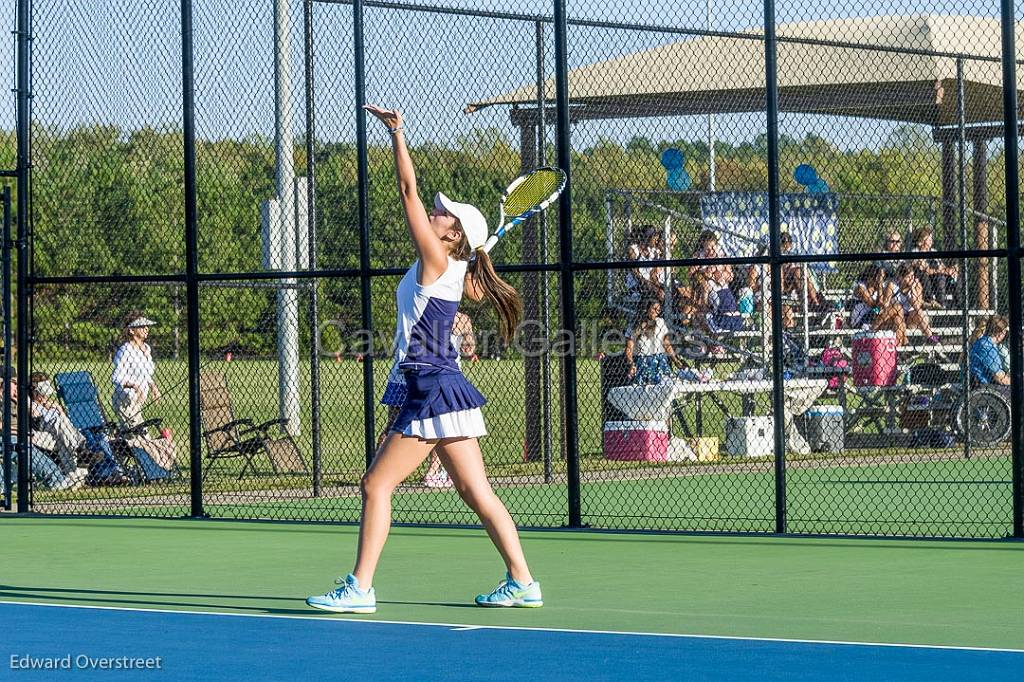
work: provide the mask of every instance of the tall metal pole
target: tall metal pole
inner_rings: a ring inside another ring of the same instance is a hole
[[[963,65],[963,58],[957,58],[956,63],[958,125],[957,154],[957,174],[958,208],[961,249],[967,249],[966,178],[965,158],[966,152],[965,121],[965,89]],[[965,358],[969,357],[969,331],[968,275],[968,260],[965,256],[960,262],[961,330],[961,341]],[[971,418],[970,401],[971,389],[969,372],[962,372],[962,386],[966,408],[964,412],[964,458],[969,459],[971,455],[971,445],[970,430]]]
[[[546,133],[546,94],[544,90],[545,38],[543,21],[535,21],[536,58],[536,71],[538,107],[537,134],[537,159],[540,166],[547,166]],[[552,467],[551,370],[550,344],[546,343],[542,363],[542,412],[544,480],[548,484],[552,479],[553,474]],[[542,305],[541,309],[543,334],[548,337],[550,333],[550,307],[548,273],[541,273],[541,289]],[[540,261],[546,265],[548,259],[548,223],[546,212],[539,215],[540,235]]]
[[[707,130],[709,154],[709,170],[708,191],[716,191],[716,156],[715,149],[716,127],[716,119],[714,113],[709,113],[707,119]],[[707,0],[706,5],[706,27],[708,31],[712,31],[712,0]]]
[[[353,0],[353,38],[355,69],[355,86],[358,206],[359,227],[361,314],[363,330],[367,337],[369,346],[363,349],[363,391],[365,463],[368,468],[374,456],[376,440],[374,417],[374,352],[372,336],[369,331],[373,329],[370,270],[369,198],[368,157],[366,131],[366,113],[362,106],[366,103],[365,80],[365,52],[363,22],[363,0]]]
[[[773,390],[772,395],[772,404],[774,431],[775,474],[775,533],[785,533],[787,528],[786,474],[785,461],[785,413],[784,404],[782,322],[780,218],[779,209],[778,91],[776,49],[776,25],[774,0],[764,0],[767,133],[768,199],[770,240],[769,249],[770,260],[772,369]]]
[[[200,351],[199,338],[199,321],[200,311],[198,289],[198,242],[197,219],[194,81],[193,48],[192,0],[181,0],[183,105],[185,256],[186,278],[186,310],[188,375],[189,415],[190,487],[191,517],[205,517],[203,506],[201,442],[201,422],[199,390]]]
[[[12,298],[11,293],[11,252],[12,244],[10,239],[11,217],[11,199],[10,186],[4,185],[2,194],[3,212],[2,260],[3,346],[3,378],[4,384],[2,400],[3,478],[3,509],[10,511],[12,504],[12,463],[10,399],[10,393],[6,388],[6,384],[11,376],[12,366],[12,358],[11,345],[12,341],[11,318]]]
[[[32,162],[30,141],[31,137],[31,0],[18,0],[17,31],[17,236],[15,245],[17,252],[17,349],[17,374],[19,385],[27,387],[29,377],[28,354],[28,312],[30,292],[28,283],[29,265],[28,232],[30,216],[31,168]],[[17,419],[18,496],[17,511],[24,514],[29,508],[29,486],[30,470],[28,443],[29,423],[28,400],[18,400]]]
[[[572,184],[568,81],[567,18],[566,0],[554,0],[554,26],[557,129],[557,164],[567,175],[567,185],[559,199],[560,268],[561,318],[562,333],[572,339],[573,349],[564,355],[563,378],[568,489],[568,526],[582,527],[579,458],[577,393],[575,351],[576,321],[572,231]]]
[[[304,0],[303,7],[305,98],[306,160],[306,183],[308,266],[314,273],[317,269],[316,214],[315,138],[316,134],[315,117],[315,98],[313,56],[313,33],[312,0]],[[317,498],[320,494],[321,474],[320,340],[318,302],[318,280],[314,276],[309,282],[309,301],[311,400],[312,471],[312,495]]]
[[[527,349],[523,356],[524,434],[524,458],[528,461],[540,461],[543,455],[543,424],[542,403],[536,399],[542,392],[542,370],[543,358],[538,355],[537,348],[543,342],[542,331],[537,328],[539,318],[540,290],[539,281],[544,273],[528,270],[522,274],[520,293],[522,301],[524,323],[520,337],[523,348]],[[519,126],[520,140],[520,173],[530,172],[538,165],[537,148],[537,124],[525,121]],[[522,225],[521,263],[536,264],[539,258],[537,218],[531,218]]]
[[[1008,264],[1010,370],[1011,380],[1011,411],[1012,511],[1012,532],[1014,537],[1024,537],[1024,460],[1022,438],[1022,406],[1024,402],[1024,359],[1022,355],[1022,324],[1021,269],[1019,173],[1017,78],[1016,70],[1015,31],[1016,26],[1014,0],[1001,0],[1002,61],[1004,122],[1004,145]]]
[[[280,264],[283,271],[295,271],[297,263],[295,221],[295,190],[293,129],[292,82],[289,33],[290,29],[288,0],[275,0],[274,5],[275,126],[275,171],[276,191],[280,216],[279,222],[271,221],[271,225],[278,225],[281,232],[279,244],[281,248]],[[290,285],[277,290],[277,325],[279,410],[290,434],[297,435],[300,429],[300,404],[298,393],[299,338],[298,333],[298,292],[295,278],[288,278],[282,283]]]

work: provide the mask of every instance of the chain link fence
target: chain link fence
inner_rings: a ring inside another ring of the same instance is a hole
[[[17,374],[30,435],[18,439],[6,502],[34,512],[357,521],[360,479],[390,418],[384,395],[391,363],[397,282],[415,257],[397,198],[389,141],[357,106],[368,101],[402,108],[422,196],[441,191],[480,207],[493,223],[501,190],[518,174],[543,165],[566,165],[572,181],[561,202],[499,241],[494,262],[523,298],[525,320],[511,344],[501,340],[492,308],[464,301],[454,338],[464,374],[488,397],[483,455],[492,485],[524,526],[975,537],[1022,535],[1020,427],[1020,232],[1017,149],[1005,142],[1017,119],[1004,100],[1004,27],[999,3],[928,1],[894,10],[871,3],[777,3],[411,2],[81,3],[66,0],[34,4],[31,27],[31,163],[18,168],[27,213],[18,220],[28,269],[11,294],[28,311],[26,371]],[[472,524],[476,521],[432,456],[395,492],[394,519],[408,523]],[[18,165],[14,122],[0,138],[9,167]]]

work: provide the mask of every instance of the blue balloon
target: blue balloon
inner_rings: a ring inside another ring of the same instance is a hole
[[[679,169],[683,168],[685,161],[684,155],[678,148],[668,148],[661,153],[660,158],[661,163],[665,169],[670,171],[675,169]]]
[[[819,179],[815,168],[811,164],[799,164],[794,171],[793,178],[800,184],[806,186],[812,185]]]
[[[689,189],[692,183],[692,179],[684,168],[669,170],[667,177],[667,184],[669,188],[674,191],[685,191]]]
[[[821,194],[830,192],[830,189],[828,185],[824,180],[819,178],[812,184],[806,187],[806,192],[813,194]]]

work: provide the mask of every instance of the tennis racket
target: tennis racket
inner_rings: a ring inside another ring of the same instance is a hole
[[[550,167],[542,167],[520,176],[513,181],[504,192],[499,205],[500,215],[498,223],[501,227],[489,237],[483,248],[485,252],[489,252],[497,242],[501,238],[511,229],[547,208],[559,196],[566,186],[566,175],[561,169]]]

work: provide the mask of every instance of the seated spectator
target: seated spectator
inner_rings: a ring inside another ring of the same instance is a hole
[[[52,458],[30,442],[28,448],[31,477],[45,487],[54,490],[70,490],[77,489],[83,486],[85,482],[85,476],[83,472],[76,471],[73,475],[66,475]],[[10,440],[12,447],[16,446],[18,433],[17,412],[18,388],[17,379],[13,377],[7,382],[11,400],[11,433]],[[16,456],[13,460],[12,475],[12,484],[16,484],[18,477],[18,459]]]
[[[1007,318],[1001,315],[993,315],[986,321],[982,334],[975,333],[976,338],[969,346],[969,369],[972,379],[979,384],[986,385],[1008,386],[1010,382],[1008,362],[1008,354],[1004,354],[1001,350],[1001,345],[1008,335],[1009,324]]]
[[[684,318],[702,317],[709,309],[708,296],[711,290],[732,282],[733,276],[732,267],[726,264],[690,266],[689,271],[690,286],[680,288],[680,310]],[[696,249],[692,256],[696,259],[709,259],[722,257],[718,247],[719,243],[718,237],[713,230],[704,230],[699,235]]]
[[[642,299],[652,298],[660,301],[664,301],[664,286],[662,269],[642,266],[634,266],[626,272],[626,282],[627,290],[630,296],[637,296]],[[661,259],[663,252],[660,246],[661,240],[657,229],[651,225],[640,229],[640,239],[630,244],[627,250],[627,260],[635,262],[641,262]]]
[[[746,286],[741,286],[737,289],[735,282],[732,288],[737,297],[741,315],[751,315],[755,308],[760,308],[760,273],[763,268],[767,274],[768,266],[752,265],[746,266],[745,279]],[[785,301],[783,296],[783,303],[781,308],[783,328],[787,330],[795,329],[796,319],[793,306]],[[767,307],[766,314],[770,314],[771,300],[769,292],[764,292],[765,303]]]
[[[804,277],[804,265],[797,263],[783,263],[782,268],[782,290],[783,298],[793,293],[800,301],[803,297]],[[813,272],[808,271],[806,280],[807,286],[807,298],[808,310],[821,312],[832,308],[820,293],[817,281]],[[794,244],[791,235],[787,232],[781,232],[780,237],[780,246],[782,254],[787,254],[791,252]]]
[[[54,444],[53,455],[62,472],[66,474],[74,473],[76,469],[89,463],[91,455],[86,448],[86,438],[75,428],[63,407],[56,399],[56,393],[49,376],[44,373],[34,373],[31,377],[30,391],[31,401],[31,411],[36,431],[48,434],[52,439]]]
[[[731,270],[727,272],[720,272],[718,276],[726,281],[709,280],[705,318],[709,329],[713,333],[734,332],[743,329],[745,325],[744,320],[740,313],[737,300],[729,286],[732,279],[732,274]]]
[[[692,257],[696,259],[715,259],[724,257],[719,248],[719,237],[713,230],[704,230],[699,234],[697,246]],[[733,278],[732,266],[728,264],[714,264],[716,265],[695,266],[691,267],[691,276],[695,271],[702,274],[707,281],[713,281],[723,285],[727,279],[730,283]]]
[[[667,269],[658,267],[653,269],[652,278],[664,289],[670,288],[670,292],[674,295],[673,303],[677,311],[681,311],[683,305],[684,287],[679,279]],[[678,237],[674,232],[669,235],[671,249],[665,247],[665,236],[663,230],[658,230],[655,242],[655,247],[658,258],[667,259],[672,258],[678,247]]]
[[[895,287],[892,282],[887,281],[884,269],[872,263],[863,272],[860,279],[855,285],[852,292],[850,322],[851,327],[869,330],[890,330],[895,332],[897,345],[906,345],[906,326],[903,308],[895,299]]]
[[[898,230],[892,230],[885,238],[882,244],[881,251],[885,253],[900,254],[903,249],[903,240]],[[892,279],[896,279],[896,269],[903,261],[897,258],[874,261],[875,264],[885,270],[887,278]]]
[[[953,305],[959,305],[959,299],[957,282],[958,268],[954,265],[947,265],[938,259],[913,260],[915,273],[923,288],[924,303],[926,307],[939,308],[944,306],[948,296],[952,301]],[[913,250],[919,252],[930,252],[934,250],[934,234],[932,229],[928,227],[923,227],[914,231],[912,239]]]
[[[690,275],[690,285],[681,287],[677,306],[684,324],[688,324],[702,314],[707,305],[706,297],[707,280],[702,270],[691,268]]]
[[[895,300],[902,308],[907,327],[918,328],[925,336],[928,343],[935,344],[941,340],[931,331],[928,314],[923,311],[923,287],[917,278],[911,265],[907,263],[900,263],[895,270],[895,289],[894,294]]]
[[[673,374],[672,363],[679,363],[669,338],[669,330],[661,314],[661,303],[655,300],[644,302],[642,314],[635,324],[627,331],[625,358],[629,367],[627,376],[636,384],[656,384]]]

